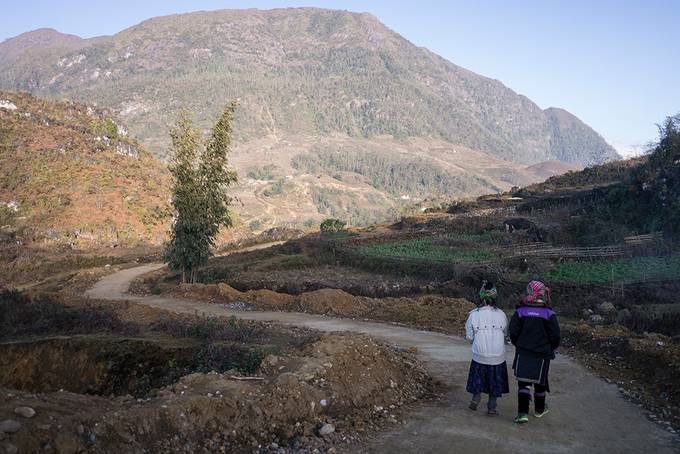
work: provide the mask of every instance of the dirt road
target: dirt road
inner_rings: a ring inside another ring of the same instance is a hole
[[[367,453],[528,453],[608,453],[675,453],[680,445],[676,437],[645,418],[639,408],[619,397],[616,386],[605,383],[568,358],[558,357],[551,369],[551,386],[553,390],[548,399],[551,413],[541,420],[532,418],[529,424],[520,427],[511,422],[516,410],[515,389],[500,401],[500,417],[490,418],[482,410],[475,413],[467,409],[469,395],[464,391],[471,349],[466,341],[458,337],[383,324],[342,319],[299,313],[263,312],[246,312],[227,309],[218,305],[187,300],[148,296],[142,297],[127,294],[130,282],[140,275],[161,268],[163,264],[150,264],[124,270],[103,278],[87,293],[91,298],[107,300],[127,300],[180,313],[200,313],[218,316],[232,316],[253,320],[276,320],[282,323],[308,327],[324,331],[351,331],[365,333],[397,345],[417,348],[420,356],[432,375],[450,385],[450,390],[442,401],[424,404],[405,424],[390,432],[379,434],[360,451]],[[507,352],[510,361],[512,348]]]

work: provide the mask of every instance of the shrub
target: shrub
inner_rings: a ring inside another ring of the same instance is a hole
[[[253,219],[248,225],[248,226],[251,231],[255,231],[260,229],[262,226],[262,224],[260,220],[256,219]]]
[[[16,212],[8,206],[0,203],[0,227],[6,225],[14,225],[15,220],[16,216]]]
[[[275,177],[275,172],[276,166],[270,164],[263,166],[256,166],[250,167],[247,171],[247,177],[257,180],[273,180]]]
[[[187,316],[179,318],[162,318],[152,326],[152,330],[165,332],[175,337],[187,337],[199,339],[205,341],[227,341],[244,342],[251,341],[259,337],[262,333],[262,327],[254,323],[240,320],[234,317],[226,318],[228,319],[206,316]]]
[[[345,222],[338,219],[332,218],[328,218],[323,221],[320,225],[320,231],[323,233],[336,233],[340,232],[344,230],[346,226]]]
[[[263,195],[267,197],[274,197],[274,196],[282,194],[284,191],[285,181],[284,179],[280,179],[275,182],[268,188],[264,191],[263,190]]]

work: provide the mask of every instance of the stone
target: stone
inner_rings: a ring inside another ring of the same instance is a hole
[[[631,319],[632,315],[631,311],[628,309],[622,309],[617,313],[616,318],[616,323],[621,324],[619,325],[624,325]]]
[[[334,425],[330,424],[324,424],[319,431],[320,436],[325,436],[330,434],[334,432],[336,430],[335,429]]]
[[[598,325],[603,323],[604,322],[604,318],[601,315],[597,314],[593,314],[595,315],[591,315],[588,320],[588,323],[592,325]]]
[[[608,315],[612,314],[616,312],[616,307],[610,302],[602,302],[598,307],[598,312],[602,314]]]
[[[7,419],[0,422],[0,432],[9,433],[14,433],[18,431],[21,427],[21,423],[15,420],[11,419]]]
[[[18,448],[14,445],[10,443],[6,443],[4,446],[4,453],[7,454],[14,454],[18,453]]]
[[[14,409],[14,413],[25,418],[30,418],[34,417],[36,413],[34,409],[30,407],[26,406],[21,406]]]
[[[0,109],[4,109],[13,111],[17,109],[17,107],[14,103],[9,100],[2,99],[1,101],[0,99]]]

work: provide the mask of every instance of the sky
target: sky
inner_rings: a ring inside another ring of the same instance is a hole
[[[488,77],[499,80],[516,92],[526,96],[543,108],[554,106],[569,110],[595,129],[623,154],[635,153],[657,138],[657,125],[667,116],[680,112],[680,40],[676,34],[680,23],[680,0],[604,0],[466,1],[448,0],[388,1],[253,0],[249,1],[205,0],[57,0],[0,0],[4,18],[0,32],[0,41],[37,28],[48,27],[83,37],[113,34],[150,17],[191,11],[230,8],[269,8],[311,6],[373,13],[389,27],[417,45],[426,47],[456,64]]]

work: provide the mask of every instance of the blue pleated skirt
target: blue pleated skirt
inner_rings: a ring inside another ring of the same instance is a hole
[[[507,367],[506,362],[496,365],[486,365],[478,363],[473,360],[471,363],[468,378],[466,389],[469,393],[474,394],[485,393],[495,397],[499,397],[503,394],[509,393],[509,385]]]

